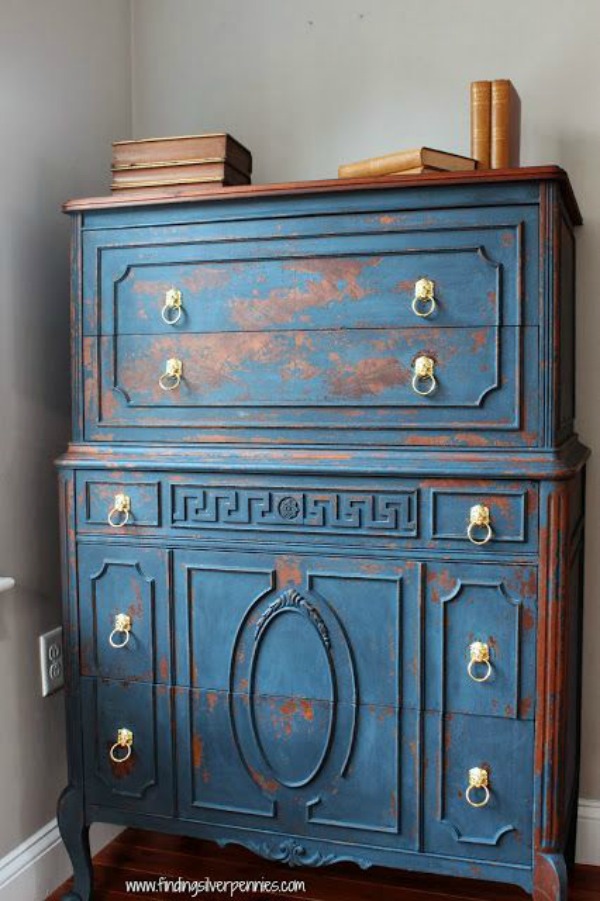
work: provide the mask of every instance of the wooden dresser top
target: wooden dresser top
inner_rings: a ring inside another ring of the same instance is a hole
[[[63,207],[66,212],[74,212],[125,207],[173,204],[204,201],[208,202],[257,198],[281,195],[295,195],[344,192],[377,189],[419,188],[481,184],[531,182],[557,182],[560,186],[565,204],[574,225],[581,224],[582,218],[568,175],[563,169],[555,165],[516,168],[514,169],[427,173],[419,175],[394,176],[373,178],[335,179],[225,187],[219,190],[204,190],[200,187],[191,188],[183,194],[175,195],[167,190],[162,194],[150,194],[146,196],[139,192],[133,195],[125,191],[106,196],[69,200]]]

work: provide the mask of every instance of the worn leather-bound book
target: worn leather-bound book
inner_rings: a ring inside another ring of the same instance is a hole
[[[477,160],[480,168],[486,169],[490,168],[491,162],[491,81],[476,81],[471,83],[470,90],[470,114],[471,136],[471,156]]]
[[[250,175],[239,171],[221,159],[213,160],[131,167],[126,169],[113,169],[112,191],[143,187],[168,186],[179,184],[187,184],[204,183],[208,181],[218,181],[225,185],[232,185],[249,184],[251,180]]]
[[[338,177],[343,178],[380,176],[404,173],[408,170],[420,169],[424,167],[431,167],[447,171],[475,170],[477,166],[477,161],[471,158],[425,147],[392,153],[352,163],[341,165],[338,170]]]
[[[506,78],[492,81],[491,90],[492,101],[491,108],[491,167],[495,169],[500,168],[511,168],[519,166],[520,150],[520,98],[511,81]]]
[[[204,160],[223,159],[240,171],[249,174],[252,170],[252,157],[250,151],[230,135],[223,133],[157,138],[113,142],[113,169],[127,168],[133,166]]]

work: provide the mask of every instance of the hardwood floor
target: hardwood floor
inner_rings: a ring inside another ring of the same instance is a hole
[[[265,899],[313,901],[474,901],[525,901],[529,896],[519,889],[503,885],[460,879],[450,879],[379,868],[363,871],[355,866],[343,864],[323,869],[292,868],[268,862],[234,845],[221,850],[215,844],[129,828],[95,857],[95,901],[162,901],[195,897],[181,892],[150,892],[136,894],[126,891],[126,880],[156,880],[159,876],[199,881],[207,877],[213,880],[304,880],[305,892],[274,894],[237,892],[233,899]],[[574,874],[568,901],[600,901],[600,868],[578,866]],[[203,892],[195,896],[199,899],[230,899],[229,893]],[[58,901],[70,884],[66,883],[52,895],[50,901]]]

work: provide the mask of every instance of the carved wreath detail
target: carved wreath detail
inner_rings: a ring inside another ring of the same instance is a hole
[[[275,600],[271,603],[261,615],[256,623],[255,636],[255,642],[259,637],[261,632],[273,615],[286,608],[296,608],[307,616],[316,628],[322,641],[326,648],[330,650],[331,642],[327,627],[316,607],[308,602],[301,594],[294,589],[287,589]]]
[[[318,866],[327,865],[333,863],[335,859],[335,855],[331,854],[324,854],[319,851],[310,852],[302,845],[293,839],[287,839],[278,846],[274,847],[264,842],[260,847],[260,854],[274,861],[285,863],[291,866]]]

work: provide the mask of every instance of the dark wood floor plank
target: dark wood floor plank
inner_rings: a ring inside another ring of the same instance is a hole
[[[514,887],[501,884],[479,882],[469,879],[449,878],[439,876],[380,868],[363,871],[353,864],[342,864],[320,871],[311,868],[290,870],[287,866],[265,861],[240,846],[231,846],[221,849],[215,843],[205,842],[178,836],[168,836],[141,830],[128,830],[115,840],[130,853],[132,845],[147,852],[170,850],[173,855],[192,854],[196,868],[199,853],[206,862],[223,861],[226,872],[232,873],[232,862],[236,862],[236,875],[228,878],[260,878],[268,866],[269,877],[286,881],[290,879],[290,873],[299,873],[307,882],[308,890],[312,881],[328,884],[317,890],[319,897],[325,901],[331,894],[326,890],[330,882],[333,886],[344,883],[348,890],[354,890],[353,899],[371,898],[371,894],[360,894],[360,886],[373,885],[377,886],[377,897],[383,898],[382,891],[388,886],[395,899],[399,887],[409,890],[424,892],[426,896],[474,900],[479,901],[484,898],[492,898],[496,901],[510,901],[529,898],[527,894]],[[133,866],[133,858],[129,857],[123,860],[123,866]],[[168,872],[178,872],[175,867]],[[109,862],[100,856],[104,863]],[[238,869],[238,862],[243,866]]]
[[[134,893],[125,891],[126,880],[151,880],[163,876],[174,879],[180,877],[194,881],[208,877],[214,880],[304,880],[306,887],[305,893],[267,896],[259,892],[239,894],[234,901],[271,901],[275,898],[279,901],[525,901],[529,896],[519,888],[505,885],[379,868],[363,871],[351,864],[341,864],[324,869],[292,868],[262,859],[241,846],[231,845],[221,849],[216,843],[200,841],[182,836],[167,835],[138,829],[127,829],[97,855],[94,861],[95,873],[94,901],[136,901]],[[600,868],[582,866],[575,869],[568,901],[600,901]],[[179,891],[159,894],[140,894],[137,901],[184,901],[186,896]],[[210,901],[229,897],[221,893],[202,893],[201,898]],[[67,888],[67,883],[51,896],[50,901],[58,901]]]

